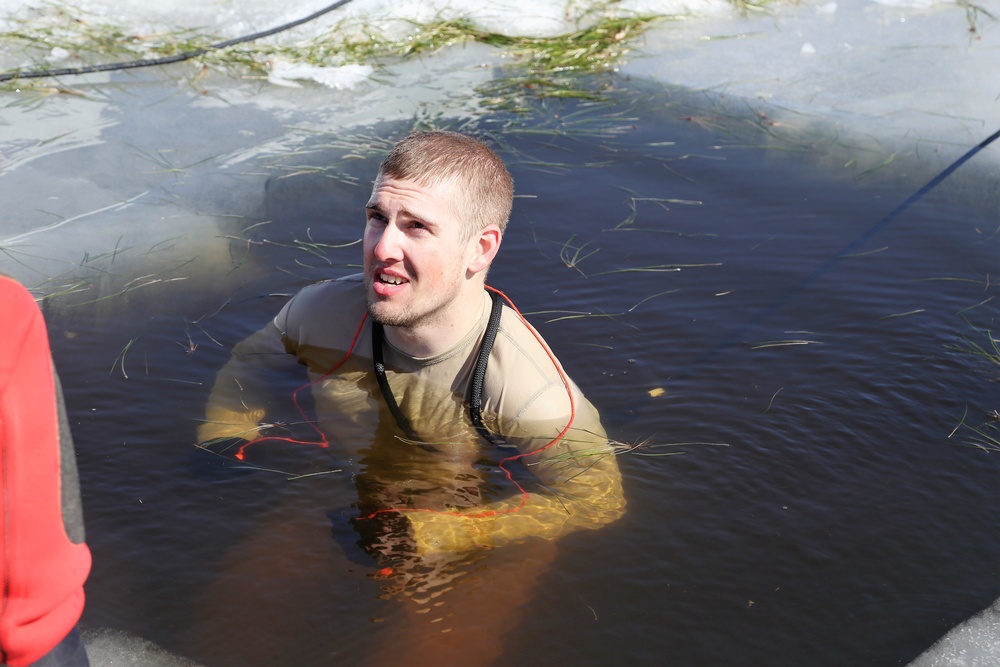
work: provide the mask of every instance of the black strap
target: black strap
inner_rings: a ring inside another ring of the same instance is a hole
[[[482,393],[489,357],[493,348],[501,319],[503,299],[495,292],[490,292],[492,300],[492,308],[490,316],[473,374],[472,382],[470,386],[470,418],[474,427],[481,436],[491,444],[496,445],[507,444],[502,435],[492,433],[485,425],[482,420],[481,408],[482,402]]]
[[[397,424],[407,438],[414,441],[418,440],[407,419],[402,413],[394,397],[386,375],[383,354],[383,344],[384,334],[383,327],[379,322],[372,320],[372,340],[374,369],[379,386],[387,405]]]
[[[495,445],[507,444],[502,435],[491,432],[482,421],[481,409],[482,403],[482,393],[488,360],[494,344],[499,327],[502,311],[503,299],[495,292],[490,292],[492,303],[491,313],[473,372],[473,376],[470,386],[470,419],[477,432],[489,443]],[[397,404],[386,374],[383,354],[384,332],[383,326],[379,322],[372,320],[372,342],[374,369],[381,392],[386,403],[397,424],[407,438],[414,441],[420,440]]]

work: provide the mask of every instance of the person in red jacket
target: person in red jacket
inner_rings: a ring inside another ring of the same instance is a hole
[[[74,451],[63,405],[61,390],[53,365],[44,318],[30,293],[12,278],[0,275],[0,446],[0,587],[0,663],[12,667],[76,667],[90,665],[76,625],[84,607],[84,583],[90,571],[91,555],[85,541],[81,501]]]

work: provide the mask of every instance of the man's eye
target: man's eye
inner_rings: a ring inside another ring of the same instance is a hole
[[[385,216],[378,212],[374,211],[368,211],[367,218],[369,221],[386,222]]]

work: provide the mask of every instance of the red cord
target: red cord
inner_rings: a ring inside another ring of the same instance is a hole
[[[235,455],[238,460],[243,460],[246,448],[254,444],[271,440],[296,444],[307,444],[325,448],[329,447],[329,442],[325,435],[306,414],[299,401],[298,396],[300,392],[324,380],[341,367],[351,357],[368,315],[366,311],[362,317],[348,350],[344,357],[319,378],[309,382],[296,389],[292,395],[294,404],[306,423],[318,434],[320,442],[313,442],[289,438],[272,436],[264,436],[245,443],[239,448]]]
[[[521,495],[520,505],[504,510],[490,510],[468,513],[420,508],[389,508],[378,510],[359,519],[369,519],[383,513],[406,512],[426,512],[459,516],[472,519],[496,516],[516,512],[524,507],[530,494],[514,477],[507,465],[523,458],[543,452],[562,440],[570,429],[576,417],[576,407],[570,381],[555,356],[539,334],[530,324],[505,293],[490,286],[485,286],[487,290],[498,294],[514,312],[522,323],[534,337],[551,361],[566,389],[570,405],[570,416],[565,426],[549,443],[535,450],[519,453],[503,459],[497,464],[508,480],[514,485]],[[298,393],[324,380],[339,369],[352,355],[368,315],[364,313],[346,355],[319,378],[302,385],[293,392],[293,402],[306,423],[318,434],[320,439],[319,443],[289,438],[269,436],[261,437],[243,444],[234,456],[243,461],[246,448],[251,445],[270,440],[300,444],[310,444],[324,448],[329,447],[329,442],[324,433],[309,419],[298,400]]]
[[[418,508],[397,509],[393,508],[382,509],[360,518],[368,519],[382,513],[399,512],[426,512],[459,516],[472,519],[484,518],[517,512],[525,505],[530,494],[513,476],[507,465],[520,459],[543,452],[558,443],[569,431],[575,419],[576,407],[570,381],[553,353],[536,330],[532,327],[506,294],[499,290],[487,285],[486,289],[495,293],[502,297],[541,346],[555,368],[566,389],[570,405],[570,415],[566,424],[556,437],[545,445],[535,450],[516,454],[501,460],[498,465],[506,477],[517,489],[521,495],[520,505],[504,510],[491,510],[469,513]]]

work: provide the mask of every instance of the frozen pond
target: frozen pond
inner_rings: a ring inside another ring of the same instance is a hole
[[[335,455],[307,449],[258,451],[251,463],[290,474],[207,466],[192,455],[207,393],[231,346],[265,323],[299,287],[358,270],[364,204],[378,158],[416,123],[468,131],[495,143],[518,187],[514,218],[490,277],[536,324],[602,416],[610,436],[647,447],[619,458],[630,508],[623,519],[602,530],[560,539],[545,566],[520,565],[536,582],[504,644],[503,664],[589,664],[756,665],[906,665],[945,632],[998,598],[997,454],[967,445],[995,431],[990,416],[1000,402],[995,368],[969,350],[996,329],[997,204],[995,147],[988,148],[889,221],[886,217],[957,157],[998,128],[995,94],[954,78],[953,105],[905,86],[927,51],[899,46],[889,25],[957,26],[961,36],[944,47],[956,73],[971,51],[981,65],[992,57],[993,24],[978,15],[975,34],[958,7],[802,6],[781,19],[738,19],[706,4],[697,20],[658,27],[645,37],[650,58],[633,58],[622,73],[595,76],[596,100],[525,100],[525,113],[483,110],[477,89],[498,75],[496,50],[473,44],[395,66],[340,89],[307,82],[300,89],[211,73],[192,78],[192,64],[87,76],[59,95],[4,93],[0,119],[0,266],[43,296],[78,451],[93,563],[83,624],[125,630],[206,665],[362,664],[375,645],[392,644],[392,605],[350,529],[352,482],[339,473],[289,480],[300,473],[342,468]],[[215,586],[261,537],[275,505],[296,507],[314,538],[289,545],[275,533],[273,551],[331,566],[308,585],[263,582],[275,605],[242,607]],[[884,88],[848,89],[834,75],[889,61]],[[742,40],[697,40],[723,31],[764,47],[724,66],[715,45]],[[877,14],[907,21],[882,21],[881,37],[894,47],[855,61]],[[243,24],[177,2],[173,6],[199,26],[219,21],[237,35]],[[515,571],[522,553],[498,550],[480,563],[484,573]],[[851,52],[837,39],[807,33],[823,21],[856,31]],[[752,86],[745,63],[769,49],[768,68]],[[254,15],[251,30],[309,12]]]

